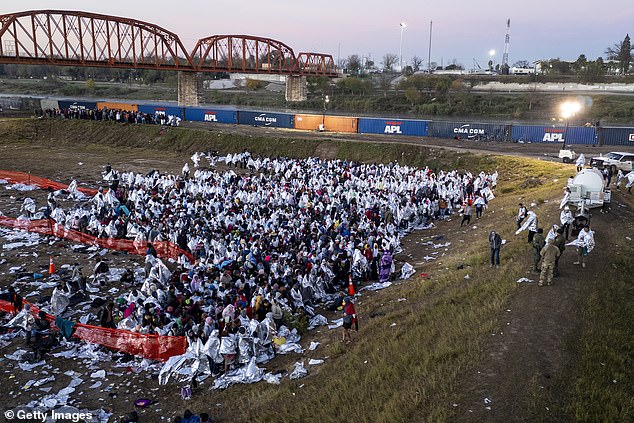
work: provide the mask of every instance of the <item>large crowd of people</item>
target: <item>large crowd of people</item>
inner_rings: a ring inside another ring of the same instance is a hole
[[[208,356],[211,374],[225,371],[235,364],[245,364],[253,357],[264,359],[271,356],[273,337],[282,324],[298,328],[306,327],[316,305],[325,304],[333,309],[350,308],[349,288],[354,292],[363,281],[375,280],[388,281],[395,268],[392,255],[399,251],[401,238],[412,229],[427,227],[434,221],[458,212],[464,204],[492,198],[497,176],[455,171],[448,172],[391,164],[372,164],[333,160],[254,157],[246,152],[222,157],[227,169],[218,172],[214,167],[219,157],[197,153],[192,157],[194,172],[185,164],[181,175],[163,174],[155,170],[147,174],[120,173],[107,166],[104,175],[105,186],[95,195],[64,209],[59,197],[48,195],[48,215],[60,225],[102,237],[132,239],[147,246],[143,280],[137,280],[129,273],[129,292],[107,300],[98,315],[101,326],[165,335],[188,335],[190,348],[199,349]],[[157,257],[152,242],[163,240],[172,242],[193,255],[195,262],[182,255],[170,269]],[[100,262],[88,283],[98,284],[107,267]],[[81,197],[74,181],[69,188],[72,197]],[[200,166],[202,157],[208,157],[210,168]]]
[[[161,110],[150,113],[146,113],[139,111],[131,111],[122,109],[94,108],[90,108],[75,106],[76,107],[49,109],[42,111],[42,115],[51,118],[79,119],[84,120],[105,121],[116,122],[124,124],[152,124],[172,126],[179,126],[181,121],[180,117],[168,114]]]

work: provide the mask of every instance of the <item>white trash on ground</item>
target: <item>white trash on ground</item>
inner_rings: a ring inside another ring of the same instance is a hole
[[[289,376],[289,379],[293,380],[302,378],[306,376],[307,376],[308,372],[304,366],[303,360],[302,362],[296,362],[293,370]]]
[[[407,279],[411,277],[416,271],[413,266],[406,262],[402,267],[401,269],[401,273],[400,278],[403,279]]]

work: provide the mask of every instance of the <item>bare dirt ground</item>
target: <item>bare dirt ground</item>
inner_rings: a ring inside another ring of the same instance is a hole
[[[492,333],[486,352],[487,360],[473,364],[473,368],[465,375],[454,404],[455,422],[562,421],[550,403],[560,403],[562,393],[556,383],[570,358],[565,353],[564,342],[575,334],[579,324],[578,301],[584,290],[584,280],[600,277],[608,262],[609,247],[617,238],[624,243],[623,234],[634,232],[632,196],[615,191],[610,215],[594,213],[591,223],[596,233],[597,248],[590,257],[587,269],[571,264],[576,258],[573,247],[568,247],[560,263],[561,275],[552,287],[538,288],[536,284],[518,285],[516,294],[499,317],[499,331]],[[109,360],[71,359],[50,357],[47,364],[23,373],[12,359],[0,358],[0,373],[6,383],[0,393],[0,402],[5,410],[42,397],[46,393],[35,387],[24,388],[28,381],[55,375],[56,381],[47,385],[53,394],[68,385],[73,377],[63,373],[73,370],[81,374],[84,381],[71,396],[71,405],[92,410],[102,408],[121,416],[133,409],[132,402],[139,397],[158,400],[155,404],[139,412],[149,421],[158,421],[182,412],[189,405],[181,400],[176,386],[159,387],[158,382],[148,372],[138,371],[139,361],[135,360],[116,368]],[[188,155],[148,150],[115,150],[81,141],[73,150],[41,144],[20,144],[3,140],[0,169],[27,171],[67,183],[74,177],[94,187],[104,164],[110,163],[118,170],[144,172],[154,169],[178,173]],[[441,223],[434,230],[416,233],[405,240],[404,251],[396,259],[413,263],[418,272],[433,273],[436,263],[423,259],[434,251],[420,244],[420,238],[440,236],[454,245],[440,254],[451,254],[459,251],[459,240],[466,242],[485,238],[496,223],[495,202],[483,218],[467,229],[460,228],[457,219]],[[48,265],[49,256],[53,257],[57,267],[77,262],[90,270],[97,260],[88,253],[73,252],[68,241],[51,239],[37,246],[3,251],[0,258],[6,260],[0,267],[0,286],[4,287],[14,282],[17,275],[9,273],[9,267],[21,265],[23,274],[41,273]],[[539,157],[556,153],[557,146],[462,142],[425,139],[408,141],[447,148]],[[16,217],[24,196],[37,198],[38,207],[44,205],[46,193],[36,191],[27,193],[6,190],[0,187],[0,210],[7,215]],[[229,404],[223,404],[212,390],[205,399],[207,410],[220,421],[227,421]],[[114,267],[133,266],[142,262],[143,258],[108,252],[106,257]],[[306,335],[301,343],[306,348],[311,339],[324,343],[334,342],[339,335],[331,331],[323,330]],[[267,365],[267,371],[285,371],[291,369],[294,358],[286,356],[277,358]],[[280,136],[280,131],[262,128],[236,127],[226,130],[261,134],[267,130],[274,136]],[[352,137],[348,135],[327,134],[332,139],[387,141],[386,137]],[[3,357],[22,347],[23,340],[18,338],[0,349]],[[554,206],[540,218],[544,227],[559,220]],[[536,385],[545,392],[544,396],[539,398],[525,396],[528,387]],[[526,245],[526,277],[535,280],[539,276],[530,274],[531,248]],[[92,379],[89,374],[99,369],[106,370],[106,379]],[[306,139],[306,133],[283,132],[282,136],[300,136]],[[523,233],[511,242],[525,242]],[[586,152],[593,154],[600,149],[588,147]],[[332,152],[325,148],[323,156],[331,156]],[[97,380],[102,382],[99,387],[91,388]],[[320,138],[326,134],[310,134]]]
[[[490,336],[485,361],[474,366],[471,373],[464,376],[464,382],[461,387],[462,397],[455,405],[457,422],[492,422],[567,421],[562,406],[566,400],[561,383],[566,380],[565,369],[574,358],[569,356],[568,342],[573,342],[582,318],[579,306],[581,297],[588,293],[587,283],[592,280],[600,280],[606,272],[615,244],[628,242],[626,236],[633,233],[634,228],[631,195],[613,189],[614,195],[610,212],[605,215],[596,210],[592,214],[591,227],[595,232],[597,246],[589,256],[587,269],[573,264],[577,257],[574,247],[567,247],[560,261],[560,276],[554,279],[554,285],[549,287],[539,287],[535,284],[519,284],[517,293],[499,317],[499,329]],[[529,273],[532,256],[531,249],[527,247],[526,259],[527,267],[527,278],[538,281],[539,275]],[[540,222],[555,222],[555,216],[548,216]],[[536,387],[541,395],[526,395]]]

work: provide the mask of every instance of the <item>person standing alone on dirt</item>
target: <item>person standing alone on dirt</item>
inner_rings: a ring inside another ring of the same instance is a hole
[[[491,231],[489,236],[490,254],[490,267],[493,267],[495,265],[496,268],[499,268],[500,260],[500,249],[502,244],[502,240],[500,235],[494,231]]]
[[[545,282],[548,286],[552,285],[553,271],[557,259],[560,255],[560,250],[554,244],[552,239],[548,239],[544,247],[540,252],[540,254],[542,261],[540,277],[538,285],[543,286]]]
[[[354,324],[355,328],[355,331],[358,332],[358,321],[356,311],[353,303],[351,297],[346,297],[343,302],[343,327],[344,331],[343,333],[342,342],[348,341],[349,343],[352,339],[350,330]]]

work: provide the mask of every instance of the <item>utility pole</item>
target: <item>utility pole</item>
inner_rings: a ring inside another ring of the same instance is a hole
[[[432,39],[432,28],[433,22],[434,21],[430,20],[430,30],[429,39],[428,58],[428,73],[431,74],[431,59]]]
[[[399,57],[399,63],[400,69],[398,70],[402,73],[403,71],[403,65],[402,52],[403,36],[403,32],[406,26],[406,23],[402,22],[400,24],[401,31],[400,32],[400,38]]]

